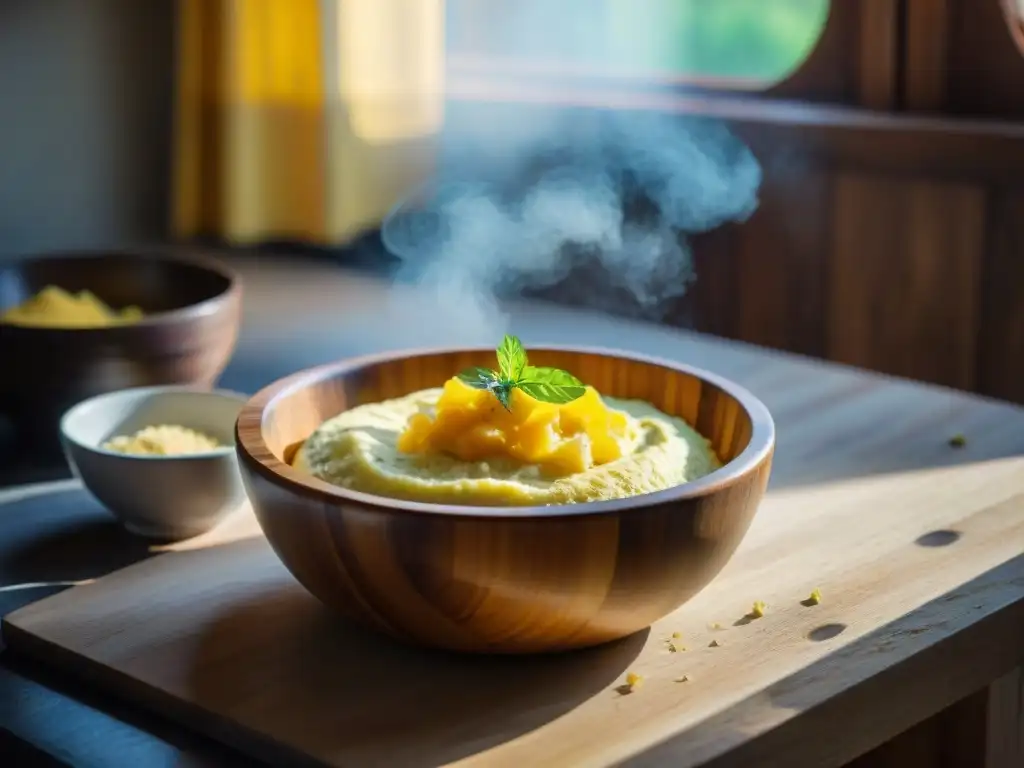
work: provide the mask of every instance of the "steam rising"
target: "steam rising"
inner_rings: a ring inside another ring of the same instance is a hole
[[[384,245],[402,261],[395,278],[434,291],[438,309],[428,321],[452,343],[491,343],[507,329],[496,299],[561,282],[576,264],[599,262],[610,284],[629,291],[651,319],[662,314],[667,300],[681,296],[694,278],[688,235],[748,217],[756,208],[762,170],[751,152],[721,124],[655,113],[567,110],[542,119],[526,108],[495,107],[489,118],[449,120],[439,170],[427,187],[399,206],[383,224]]]

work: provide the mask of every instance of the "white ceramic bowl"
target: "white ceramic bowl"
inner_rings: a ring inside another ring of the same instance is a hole
[[[244,504],[246,497],[238,470],[234,433],[236,419],[248,397],[238,393],[185,386],[162,386],[121,390],[88,399],[67,410],[60,422],[61,439],[66,457],[87,490],[132,532],[143,537],[167,541],[189,538],[207,532]],[[214,437],[223,447],[205,453],[175,456],[147,456],[129,455],[103,449],[102,444],[115,436],[132,434],[143,428],[157,425],[175,425],[194,429]]]

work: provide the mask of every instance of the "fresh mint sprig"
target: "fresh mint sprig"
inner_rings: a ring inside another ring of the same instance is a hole
[[[528,365],[528,356],[520,340],[514,336],[506,335],[497,350],[498,371],[480,367],[474,367],[461,372],[458,377],[462,382],[476,389],[491,391],[506,410],[511,411],[511,392],[517,388],[536,400],[554,404],[563,404],[574,401],[586,393],[584,384],[573,375],[561,369]]]

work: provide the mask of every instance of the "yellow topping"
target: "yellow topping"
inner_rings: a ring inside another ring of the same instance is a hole
[[[473,388],[454,378],[447,381],[434,408],[413,415],[398,438],[397,449],[404,453],[445,454],[467,462],[507,458],[526,464],[534,464],[548,475],[565,476],[617,460],[627,453],[631,442],[629,417],[625,413],[608,408],[594,388],[587,387],[585,394],[572,402],[560,405],[541,402],[516,389],[511,392],[511,411],[505,410],[492,392]]]
[[[640,675],[630,671],[626,676],[626,685],[633,689],[640,687],[642,685],[644,678]]]
[[[149,426],[130,436],[118,436],[103,444],[104,449],[121,453],[136,455],[167,456],[203,453],[217,449],[220,445],[216,439],[192,429],[174,425]]]
[[[118,311],[113,310],[89,291],[82,291],[77,294],[72,294],[56,286],[48,286],[37,294],[19,305],[6,310],[0,317],[0,322],[26,326],[74,329],[104,327],[132,323],[142,318],[143,314],[139,307],[130,306]]]
[[[819,605],[822,599],[822,595],[819,588],[815,588],[805,602],[809,605]]]
[[[765,615],[767,608],[766,604],[762,601],[755,601],[752,608],[751,613],[752,618],[761,618]]]
[[[320,425],[293,456],[293,467],[338,486],[389,497],[448,504],[502,506],[568,504],[622,498],[661,490],[694,480],[721,466],[708,441],[683,420],[665,414],[640,401],[602,397],[606,407],[627,423],[622,458],[572,474],[552,476],[535,464],[504,458],[467,461],[443,452],[435,452],[424,437],[435,429],[437,403],[445,390],[440,386],[381,402],[364,404],[343,412]],[[560,420],[564,426],[574,409],[564,408]],[[455,430],[444,436],[449,443],[459,438]],[[400,451],[399,442],[420,452]],[[424,414],[423,418],[410,425],[416,414]],[[495,409],[501,407],[491,394]]]

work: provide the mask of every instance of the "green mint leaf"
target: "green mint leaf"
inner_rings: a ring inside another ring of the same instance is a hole
[[[505,335],[502,343],[497,350],[500,378],[516,382],[521,378],[523,370],[527,364],[527,355],[519,339],[515,336]]]
[[[565,386],[586,387],[581,381],[570,373],[561,369],[545,367],[531,366],[526,366],[523,371],[521,381],[526,382],[549,383],[561,386]]]
[[[573,375],[561,369],[529,366],[523,369],[522,378],[517,385],[521,391],[539,401],[555,404],[563,404],[571,402],[584,395],[586,390],[584,384]]]
[[[457,378],[464,383],[471,387],[483,390],[490,389],[497,383],[498,378],[494,371],[480,367],[475,367],[463,371],[458,374]]]
[[[514,387],[513,382],[503,381],[495,384],[491,389],[501,404],[507,411],[511,412],[511,392]]]

